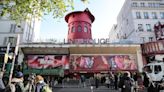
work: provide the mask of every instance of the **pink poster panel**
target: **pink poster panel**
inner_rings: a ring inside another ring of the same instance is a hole
[[[132,55],[99,55],[85,56],[79,55],[81,56],[77,55],[71,55],[70,58],[70,69],[75,70],[136,70],[137,68],[136,62],[136,58]]]
[[[110,69],[113,70],[137,70],[137,64],[136,57],[133,55],[112,55],[114,56],[109,56],[108,60],[109,58],[108,62],[110,66]]]
[[[63,67],[64,69],[68,69],[69,67],[69,61],[68,63],[69,59],[67,55],[28,55],[27,58],[27,64],[29,68],[34,68],[39,69],[46,68],[50,68]]]
[[[72,55],[74,56],[70,56],[70,68],[73,70],[109,70],[109,65],[106,57],[104,56],[84,56]]]

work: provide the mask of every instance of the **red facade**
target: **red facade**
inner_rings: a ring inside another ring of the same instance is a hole
[[[142,51],[143,59],[144,64],[151,62],[151,59],[157,55],[163,55],[164,53],[164,24],[161,24],[160,22],[154,26],[154,32],[156,37],[156,41],[152,42],[148,42],[148,43],[141,44]]]
[[[78,11],[70,13],[66,15],[65,20],[68,24],[68,34],[67,39],[69,43],[85,43],[92,39],[92,37],[91,26],[95,18],[94,17],[90,12],[88,9],[83,10],[85,11]]]

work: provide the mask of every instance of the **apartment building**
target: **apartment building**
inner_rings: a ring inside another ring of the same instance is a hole
[[[6,46],[10,41],[11,45],[15,46],[18,33],[19,35],[20,33],[20,43],[25,43],[34,41],[39,35],[40,21],[38,18],[34,18],[33,16],[30,16],[29,20],[22,21],[21,23],[16,23],[15,21],[11,20],[9,15],[5,15],[7,16],[0,17],[0,40],[1,38],[0,42],[0,46]],[[3,6],[4,5],[0,5],[0,12],[1,10],[1,9]]]
[[[111,29],[110,34],[109,32],[109,37],[112,43],[113,42],[126,41],[134,43],[143,43],[157,40],[155,38],[154,29],[154,25],[160,21],[162,23],[164,23],[164,1],[162,0],[125,0],[124,4],[117,18],[117,24],[115,25],[116,27]]]

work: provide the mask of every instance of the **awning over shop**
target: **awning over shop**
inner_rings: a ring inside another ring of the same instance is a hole
[[[68,54],[69,53],[68,48],[53,48],[49,47],[51,48],[43,47],[45,48],[41,47],[43,48],[39,47],[26,47],[28,48],[24,48],[22,49],[25,54]]]
[[[140,45],[138,44],[64,44],[60,45],[54,44],[33,44],[29,45],[22,45],[20,46],[24,54],[136,54],[136,50],[140,49]]]
[[[64,70],[61,68],[57,68],[53,69],[24,69],[23,71],[24,75],[28,75],[33,73],[41,75],[57,75],[62,76],[64,74]]]
[[[112,47],[108,46],[110,47],[71,47],[69,48],[70,52],[70,54],[136,54],[137,49],[139,49],[139,46],[137,47],[138,46],[134,47],[129,47],[131,46],[127,47],[129,46],[125,47],[121,46],[123,47],[119,46],[120,47]]]

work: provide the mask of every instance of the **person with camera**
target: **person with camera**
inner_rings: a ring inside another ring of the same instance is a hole
[[[35,92],[52,92],[52,91],[48,85],[48,83],[47,85],[44,81],[44,79],[41,75],[37,75],[35,78],[35,84],[36,82],[35,88]]]
[[[23,82],[24,80],[23,76],[24,78],[24,76],[22,72],[17,72],[15,78],[14,77],[11,81],[11,84],[6,87],[5,92],[27,92],[29,89],[29,84],[31,83],[28,83],[25,87]]]

